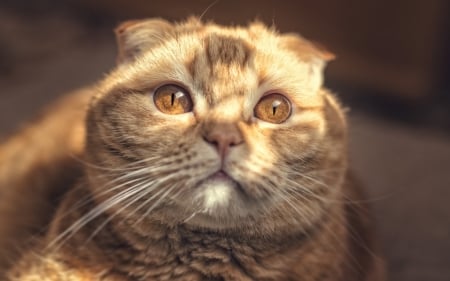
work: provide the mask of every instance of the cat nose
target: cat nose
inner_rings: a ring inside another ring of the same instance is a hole
[[[210,129],[206,131],[203,135],[204,140],[215,147],[223,160],[228,153],[230,148],[239,144],[243,143],[243,139],[241,134],[238,128],[235,124],[217,124],[210,127]]]

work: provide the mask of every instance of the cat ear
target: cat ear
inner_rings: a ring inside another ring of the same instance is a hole
[[[173,28],[172,24],[162,19],[148,19],[146,20],[132,20],[124,22],[117,27],[115,31],[118,47],[118,63],[122,63],[131,61],[142,52],[159,44],[172,34]]]
[[[305,39],[295,34],[287,34],[281,37],[281,42],[282,46],[296,54],[297,57],[308,65],[309,69],[307,73],[309,82],[312,89],[317,90],[322,86],[323,80],[323,71],[327,63],[335,58],[334,54],[328,51],[322,46],[319,44]]]
[[[288,49],[293,51],[303,60],[309,61],[311,60],[318,59],[327,62],[335,59],[335,55],[329,51],[322,45],[316,42],[308,40],[296,34],[284,34],[281,38],[282,45]]]

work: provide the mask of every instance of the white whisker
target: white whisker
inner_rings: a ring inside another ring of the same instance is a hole
[[[57,236],[49,245],[50,248],[54,247],[58,244],[63,244],[76,232],[90,222],[118,203],[122,201],[140,191],[139,187],[144,183],[140,183],[124,190],[116,194],[107,200],[101,203],[91,210],[86,214],[76,221],[69,227]]]
[[[155,203],[153,203],[152,207],[150,207],[140,219],[136,221],[133,225],[134,226],[140,223],[143,219],[149,215],[151,211],[155,209],[158,205],[176,186],[177,185],[170,187]],[[142,207],[146,205],[153,200],[158,196],[165,190],[163,189],[159,191],[150,198],[148,199],[135,210],[136,213],[141,207]]]

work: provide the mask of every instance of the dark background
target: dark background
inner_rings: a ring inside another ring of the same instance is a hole
[[[377,221],[383,249],[392,281],[450,281],[450,149],[450,2],[446,0],[310,1],[218,1],[205,12],[212,0],[191,1],[99,0],[34,0],[0,0],[0,138],[6,135],[35,114],[38,109],[66,92],[101,79],[114,65],[116,50],[112,29],[122,20],[146,17],[161,17],[171,20],[181,20],[190,15],[200,15],[205,11],[203,18],[223,24],[245,24],[256,18],[276,26],[282,32],[297,32],[325,46],[337,55],[337,59],[328,66],[326,83],[350,109],[349,114],[351,143],[350,148],[352,166],[366,185]]]

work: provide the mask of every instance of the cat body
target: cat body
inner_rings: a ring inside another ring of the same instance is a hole
[[[95,86],[73,94],[48,111],[44,117],[5,143],[0,150],[1,169],[8,168],[11,172],[0,174],[0,187],[23,188],[23,193],[11,192],[9,202],[23,202],[23,212],[33,214],[27,224],[33,226],[49,223],[48,229],[7,273],[7,281],[154,280],[383,280],[381,263],[376,259],[372,236],[373,229],[359,189],[347,169],[347,127],[344,114],[335,97],[322,87],[322,69],[331,56],[302,38],[291,34],[281,35],[258,23],[245,27],[223,27],[213,24],[205,24],[194,18],[176,25],[158,19],[126,22],[116,30],[119,46],[119,66]],[[4,228],[5,237],[24,237],[37,231],[31,227]],[[27,169],[16,169],[13,160],[23,156],[25,151],[29,157]],[[41,207],[40,202],[54,202],[55,194],[64,194],[54,209]],[[40,188],[44,190],[37,201],[25,196]],[[8,205],[11,220],[21,213]],[[43,172],[31,177],[40,164]],[[44,140],[43,132],[54,144]]]

